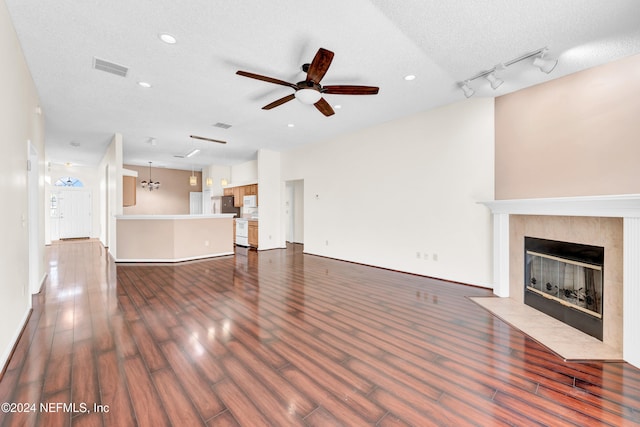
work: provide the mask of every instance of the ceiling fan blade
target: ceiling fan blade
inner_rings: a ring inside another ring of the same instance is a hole
[[[290,87],[297,90],[297,86],[295,84],[291,83],[281,80],[248,72],[239,70],[235,73],[238,75],[263,81],[276,84],[285,86]]]
[[[190,135],[190,138],[201,140],[219,143],[224,144],[228,143],[225,141],[219,140],[203,137],[194,135]]]
[[[322,98],[314,104],[315,107],[326,116],[330,116],[334,114],[335,114],[335,112],[331,106],[329,104],[324,98]]]
[[[316,54],[312,62],[309,67],[307,74],[307,80],[312,82],[319,83],[326,73],[333,59],[334,53],[326,49],[320,48]]]
[[[267,110],[269,110],[285,103],[294,99],[295,98],[295,94],[290,94],[271,103],[263,107],[262,108],[262,109]]]
[[[342,85],[335,85],[333,86],[324,86],[322,92],[329,94],[355,95],[373,95],[379,93],[379,88],[371,86],[364,86]]]

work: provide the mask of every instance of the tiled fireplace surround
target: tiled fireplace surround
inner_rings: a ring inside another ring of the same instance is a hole
[[[482,203],[492,209],[494,225],[494,294],[500,297],[508,297],[523,304],[524,294],[524,235],[534,237],[601,246],[605,248],[603,322],[604,326],[603,343],[622,350],[624,360],[640,368],[640,193],[631,195],[533,199],[503,200]]]

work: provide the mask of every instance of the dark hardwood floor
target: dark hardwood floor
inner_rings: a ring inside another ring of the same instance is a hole
[[[640,425],[640,370],[624,363],[567,363],[466,298],[492,294],[487,290],[302,254],[301,245],[261,253],[243,250],[233,256],[175,265],[113,265],[98,241],[57,243],[48,248],[49,275],[42,293],[35,297],[33,313],[0,382],[0,402],[11,402],[18,412],[0,413],[2,426],[198,426],[372,425],[385,426],[540,425],[555,426]]]

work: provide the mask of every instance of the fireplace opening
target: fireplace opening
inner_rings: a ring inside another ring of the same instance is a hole
[[[604,248],[602,247],[528,237],[525,237],[525,275],[524,279],[525,303],[602,341],[603,329],[603,282]]]

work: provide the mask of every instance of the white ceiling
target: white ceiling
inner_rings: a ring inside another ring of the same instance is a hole
[[[115,131],[124,135],[124,163],[143,165],[152,160],[155,165],[183,169],[214,164],[234,164],[255,158],[258,148],[281,151],[463,99],[457,83],[538,48],[549,47],[548,56],[560,59],[557,68],[549,75],[540,72],[527,60],[500,71],[505,83],[494,92],[483,78],[471,82],[478,96],[496,96],[640,52],[640,2],[636,0],[374,0],[326,1],[290,0],[253,1],[192,0],[184,3],[173,0],[6,0],[41,101],[46,127],[46,154],[51,162],[97,165]],[[289,88],[235,75],[239,69],[293,82],[305,80],[299,66],[311,60],[320,46],[336,53],[322,84],[379,85],[380,93],[374,96],[324,95],[329,103],[342,105],[335,115],[327,118],[314,108],[294,100],[267,112],[260,107],[292,92]],[[123,78],[91,68],[94,56],[129,67],[128,77]],[[229,141],[226,145],[191,140],[191,134]],[[166,31],[178,39],[175,45],[164,44],[157,36]],[[174,158],[198,147],[202,152],[190,159]],[[211,126],[219,121],[233,126],[226,130]],[[147,81],[154,87],[144,90],[136,82]],[[418,76],[412,82],[402,79],[407,73]]]

